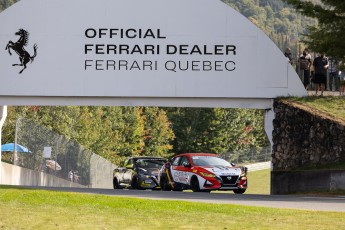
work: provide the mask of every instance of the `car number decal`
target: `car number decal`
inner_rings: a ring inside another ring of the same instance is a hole
[[[174,171],[173,176],[175,181],[178,182],[182,183],[187,184],[189,180],[188,179],[188,173],[186,172],[178,171]]]

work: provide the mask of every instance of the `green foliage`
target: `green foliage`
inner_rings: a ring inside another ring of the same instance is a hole
[[[156,107],[145,107],[147,108],[142,108],[142,112],[144,120],[145,127],[144,138],[145,148],[142,155],[159,156],[166,157],[168,152],[172,151],[172,146],[169,142],[174,138],[174,134],[171,128],[171,124],[167,117],[166,112]]]
[[[39,124],[43,125],[68,139],[72,138],[85,148],[117,164],[126,157],[134,155],[150,155],[168,157],[171,153],[172,145],[169,143],[173,140],[174,136],[165,112],[158,108],[122,107],[99,107],[87,106],[89,107],[68,106],[60,107],[40,106],[14,107],[10,106],[8,109],[8,116],[3,129],[3,143],[14,142],[14,133],[16,120],[20,117],[30,119]]]
[[[345,46],[344,42],[345,38],[345,1],[329,0],[314,1],[296,0],[283,0],[290,4],[294,7],[300,12],[304,15],[312,18],[316,18],[318,22],[318,26],[309,26],[310,33],[305,36],[305,43],[313,50],[317,52],[323,52],[332,57],[339,58],[337,59],[345,60]]]
[[[267,145],[267,139],[263,127],[263,113],[259,110],[235,109],[225,109],[217,108],[213,109],[199,108],[169,108],[167,113],[173,125],[173,129],[176,136],[174,144],[175,153],[192,152],[205,152],[222,153],[235,150],[244,149],[248,149],[257,146]]]
[[[20,0],[0,0],[0,11],[3,11],[4,10],[15,3],[19,1]]]

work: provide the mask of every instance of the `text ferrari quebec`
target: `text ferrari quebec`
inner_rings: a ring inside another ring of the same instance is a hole
[[[156,157],[132,157],[127,159],[121,167],[114,169],[113,176],[113,185],[114,189],[128,188],[137,189],[158,189],[160,188],[158,180],[158,173],[160,169],[166,161],[164,158]]]
[[[188,153],[186,154],[180,154],[174,157],[162,167],[159,174],[159,178],[161,189],[166,191],[170,190],[179,191],[190,189],[194,192],[209,192],[213,190],[231,190],[237,194],[241,194],[245,192],[247,188],[247,167],[236,166],[220,158],[216,154],[206,153]]]

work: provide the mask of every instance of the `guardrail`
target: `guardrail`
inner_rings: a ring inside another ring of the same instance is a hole
[[[267,169],[271,168],[271,161],[267,161],[267,162],[254,163],[254,164],[245,165],[245,167],[247,167],[249,172],[261,170]]]

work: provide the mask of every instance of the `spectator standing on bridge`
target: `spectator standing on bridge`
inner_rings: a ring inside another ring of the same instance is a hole
[[[286,48],[285,53],[284,54],[288,61],[289,64],[290,62],[291,66],[293,64],[292,57],[291,49],[290,48]]]
[[[70,170],[68,174],[68,177],[71,182],[73,182],[73,180],[74,174],[72,170]]]
[[[329,90],[332,91],[337,91],[339,87],[339,77],[338,79],[339,71],[339,62],[334,58],[330,58],[329,61],[329,66],[328,70],[329,78]],[[333,90],[333,86],[334,84],[334,88]]]
[[[306,48],[303,52],[303,54],[299,57],[298,61],[298,65],[300,69],[300,76],[302,80],[303,78],[303,82],[305,89],[308,89],[308,87],[310,83],[310,74],[311,60],[311,56]]]
[[[316,94],[317,95],[319,89],[321,92],[321,96],[323,96],[323,93],[325,89],[327,81],[327,69],[329,65],[328,63],[328,59],[323,52],[322,54],[314,59],[313,63],[315,74],[314,79]]]
[[[78,183],[79,179],[78,171],[75,171],[73,175],[73,179],[75,183]]]

